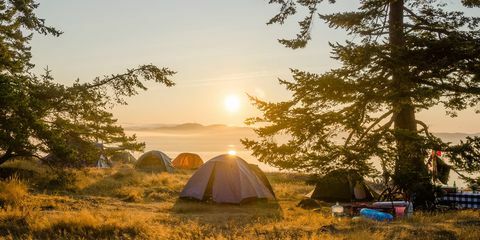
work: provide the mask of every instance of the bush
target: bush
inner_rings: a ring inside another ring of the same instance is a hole
[[[24,200],[28,193],[26,184],[19,179],[18,177],[14,176],[1,183],[0,181],[0,206],[6,206],[4,205],[15,206],[20,205]]]
[[[122,187],[116,191],[116,196],[124,201],[129,202],[139,202],[143,201],[144,195],[144,193],[143,188],[137,187],[133,187],[125,186],[127,187]]]
[[[46,184],[45,188],[51,190],[73,190],[76,188],[74,187],[77,177],[74,171],[62,170],[57,170],[53,176]]]
[[[137,185],[141,183],[142,181],[142,174],[131,168],[121,168],[123,169],[119,169],[116,173],[111,176],[114,180],[121,182],[126,185]]]

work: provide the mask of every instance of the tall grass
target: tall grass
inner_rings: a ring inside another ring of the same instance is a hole
[[[24,201],[28,193],[26,184],[16,176],[12,176],[5,181],[0,181],[0,206],[16,206],[21,205]]]
[[[480,211],[460,211],[434,214],[430,213],[416,213],[412,218],[386,223],[379,223],[366,220],[354,221],[348,218],[335,219],[330,216],[328,208],[318,211],[310,211],[295,207],[299,200],[314,187],[305,184],[307,177],[300,174],[266,173],[278,198],[277,202],[264,202],[241,205],[202,203],[179,200],[177,196],[193,172],[181,171],[174,173],[147,173],[138,171],[126,164],[113,169],[88,169],[72,171],[67,175],[69,184],[63,186],[53,184],[46,190],[40,182],[47,183],[58,177],[45,175],[41,178],[31,179],[27,184],[17,176],[0,182],[0,200],[4,206],[0,211],[0,239],[319,239],[323,240],[334,239],[480,239]]]

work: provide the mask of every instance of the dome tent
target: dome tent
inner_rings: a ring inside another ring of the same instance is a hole
[[[240,157],[232,155],[224,154],[211,159],[202,165],[192,176],[180,194],[181,198],[195,199],[202,201],[211,200],[218,203],[241,203],[256,199],[276,199],[267,178],[263,174],[263,172],[258,173],[256,169]]]
[[[170,157],[169,157],[164,153],[160,151],[150,151],[145,153],[141,156],[139,158],[135,164],[135,167],[142,170],[153,171],[160,171],[173,172],[173,168]]]
[[[111,161],[117,163],[135,163],[136,161],[135,157],[129,152],[125,151],[121,151],[121,152],[114,152],[110,158]]]
[[[192,153],[181,153],[174,159],[172,163],[175,168],[184,169],[196,169],[202,165],[203,161],[199,155]]]
[[[365,182],[362,176],[355,171],[351,170],[336,170],[338,171],[333,171],[320,178],[317,182],[314,190],[307,195],[307,197],[327,202],[340,202],[363,201],[370,201],[374,199],[372,192]]]

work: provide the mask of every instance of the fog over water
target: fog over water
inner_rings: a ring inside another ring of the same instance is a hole
[[[145,151],[154,150],[159,150],[165,153],[173,159],[179,154],[183,152],[190,152],[199,154],[205,162],[214,157],[232,150],[236,151],[238,156],[250,163],[257,164],[264,171],[270,172],[275,171],[279,171],[279,169],[260,162],[256,158],[252,156],[250,151],[246,150],[241,143],[239,139],[246,138],[255,139],[256,136],[252,129],[247,127],[237,127],[222,125],[210,125],[206,126],[195,123],[188,123],[179,125],[171,124],[128,125],[124,125],[127,134],[137,134],[138,140],[146,143],[146,147]],[[452,133],[434,133],[437,136],[448,142],[456,143],[468,136],[480,135],[480,134]],[[454,180],[457,186],[462,187],[465,185],[452,170],[449,185],[453,185]],[[142,153],[134,153],[135,157],[139,157]],[[380,166],[377,162],[376,166]]]

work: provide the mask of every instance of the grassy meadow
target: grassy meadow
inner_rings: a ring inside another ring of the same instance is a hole
[[[0,169],[1,177],[6,179],[0,182],[0,239],[320,239],[324,240],[331,239],[480,239],[480,211],[463,211],[439,213],[416,213],[412,218],[388,223],[379,223],[366,220],[353,221],[349,218],[335,219],[330,216],[328,204],[323,208],[315,210],[305,210],[295,206],[312,187],[305,184],[306,176],[297,174],[275,173],[266,173],[278,198],[277,202],[261,202],[244,205],[237,205],[202,203],[178,200],[178,195],[192,171],[178,171],[172,174],[164,173],[147,173],[138,171],[128,164],[109,169],[89,169],[58,173],[53,172],[40,165],[17,161],[6,164]]]

